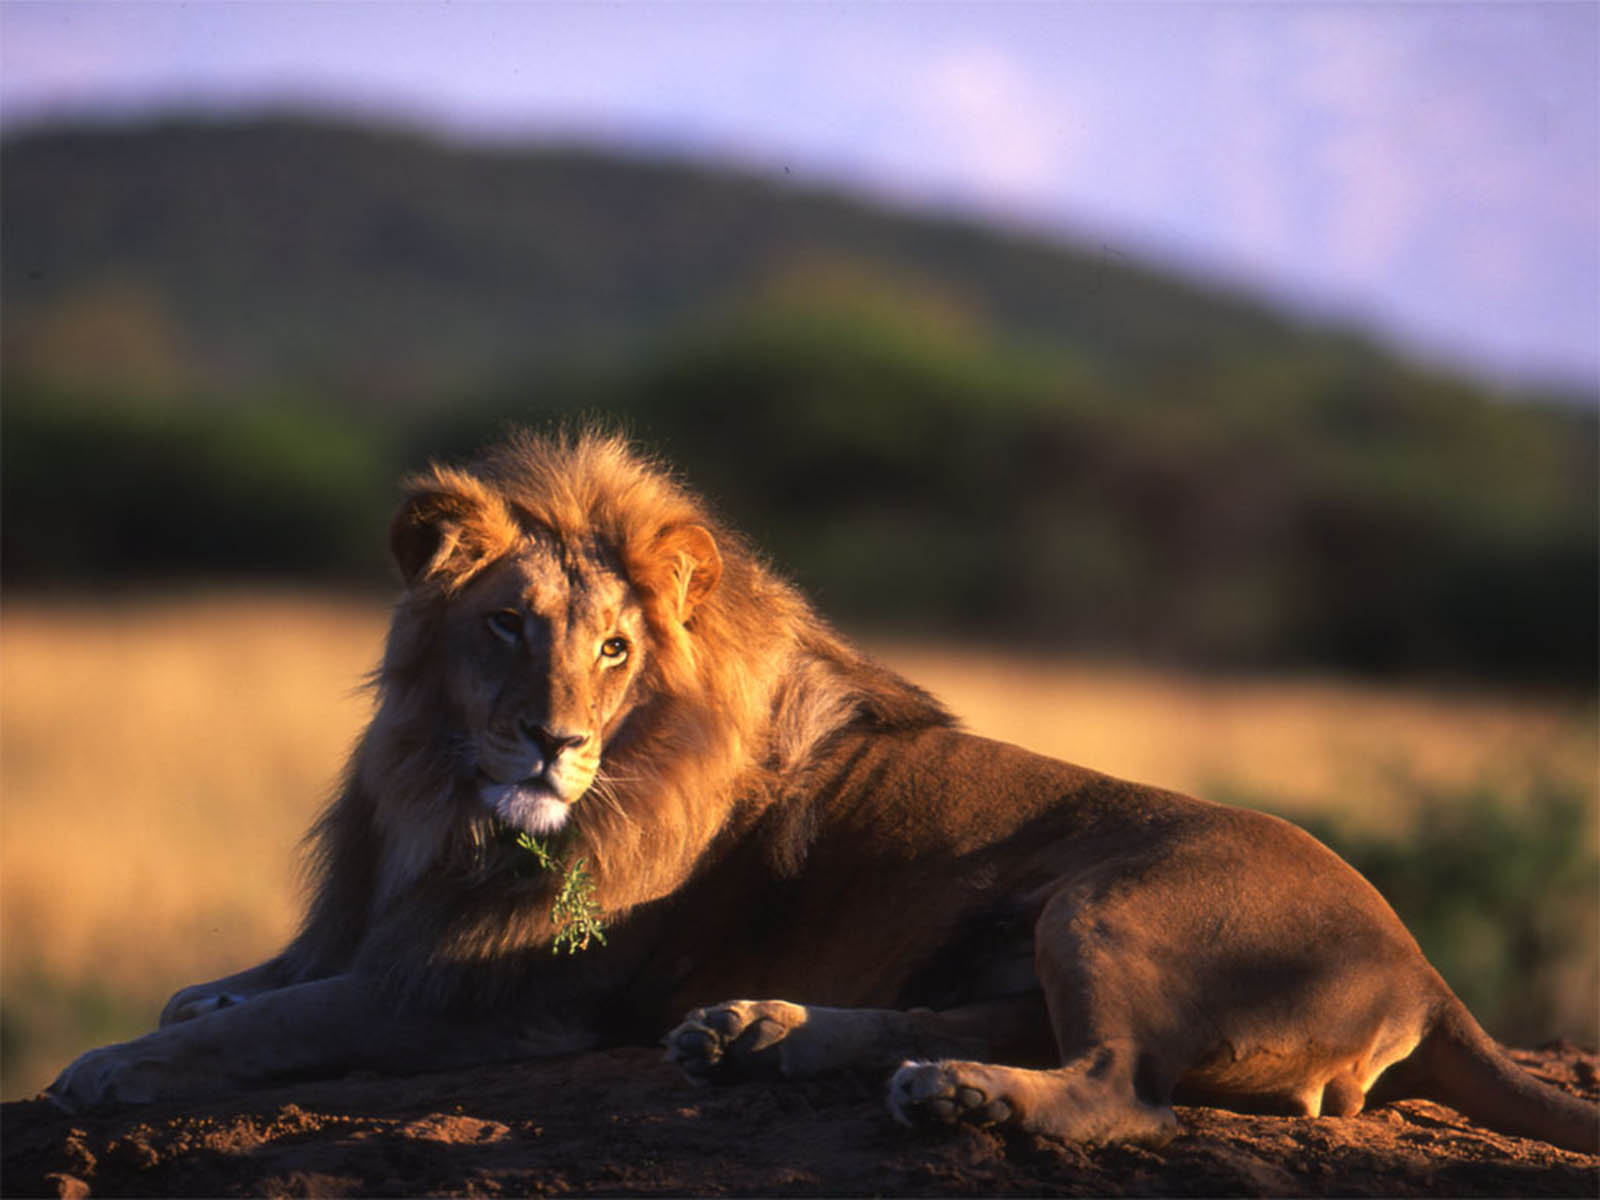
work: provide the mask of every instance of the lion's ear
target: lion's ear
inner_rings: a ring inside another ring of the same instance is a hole
[[[516,530],[502,502],[471,476],[441,470],[416,481],[390,526],[390,550],[408,588],[435,575],[450,575],[458,583],[508,546]]]
[[[447,561],[460,539],[462,517],[456,497],[441,492],[417,492],[408,497],[390,524],[390,550],[407,586],[413,586]]]
[[[716,586],[722,575],[722,560],[714,538],[705,527],[695,524],[670,526],[657,535],[652,550],[656,570],[654,584],[676,600],[678,621],[686,621],[692,612]]]

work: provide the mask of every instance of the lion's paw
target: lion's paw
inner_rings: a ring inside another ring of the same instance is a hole
[[[782,1001],[754,1001],[738,1000],[691,1011],[663,1040],[667,1058],[695,1082],[727,1081],[782,1077],[789,1075],[781,1045],[790,1033],[806,1023],[805,1007]]]
[[[931,1124],[951,1125],[961,1122],[983,1126],[1005,1124],[1013,1119],[1013,1105],[1002,1096],[989,1094],[994,1090],[964,1068],[971,1065],[951,1062],[927,1062],[905,1061],[889,1080],[887,1099],[890,1114],[901,1124],[912,1127]]]
[[[211,990],[206,984],[181,990],[168,1001],[159,1018],[158,1027],[163,1028],[242,1003],[247,997],[233,992]]]
[[[161,1097],[165,1063],[144,1053],[136,1041],[106,1046],[83,1054],[66,1067],[43,1094],[58,1107],[71,1115],[101,1108],[148,1103]]]

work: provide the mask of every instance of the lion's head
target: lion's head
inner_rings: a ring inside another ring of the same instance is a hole
[[[392,528],[393,550],[410,589],[438,610],[430,639],[436,700],[457,737],[454,749],[458,774],[490,813],[506,824],[536,834],[556,831],[595,781],[606,753],[637,706],[660,684],[651,668],[675,630],[681,630],[721,576],[721,558],[714,538],[703,525],[660,513],[661,524],[637,547],[626,538],[600,538],[593,529],[563,530],[551,511],[457,473],[438,470],[419,480]]]
[[[675,888],[735,811],[759,808],[829,734],[855,721],[926,723],[946,718],[924,694],[871,664],[833,634],[791,587],[773,574],[691,494],[616,437],[584,433],[567,439],[520,435],[465,469],[437,467],[414,479],[391,529],[391,547],[405,583],[378,678],[379,708],[354,760],[350,784],[318,836],[325,888],[336,885],[342,864],[376,833],[375,895],[380,905],[437,868],[472,861],[499,826],[572,838],[593,868],[602,904],[616,912]]]

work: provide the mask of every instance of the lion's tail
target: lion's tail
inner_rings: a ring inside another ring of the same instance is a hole
[[[1415,1097],[1444,1103],[1483,1125],[1500,1132],[1539,1139],[1569,1150],[1600,1154],[1600,1108],[1537,1079],[1518,1066],[1483,1029],[1457,997],[1451,995],[1427,1033],[1392,1082],[1387,1078],[1379,1084],[1388,1099]]]

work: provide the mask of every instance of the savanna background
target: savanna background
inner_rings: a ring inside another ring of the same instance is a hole
[[[510,424],[610,423],[664,456],[848,631],[948,701],[973,729],[1127,776],[1284,813],[1307,824],[1371,877],[1491,1032],[1515,1044],[1600,1038],[1600,861],[1596,852],[1597,373],[1588,357],[1464,325],[1430,340],[1381,306],[1382,278],[1316,280],[1221,244],[1204,253],[1139,235],[1133,182],[1124,224],[1094,224],[1094,195],[1060,218],[1008,167],[985,192],[982,153],[939,186],[865,169],[775,125],[719,141],[674,110],[632,127],[601,103],[587,124],[517,75],[488,119],[420,72],[403,103],[335,87],[381,59],[421,62],[325,28],[281,42],[273,85],[229,86],[227,53],[280,11],[317,23],[301,6],[139,6],[141,29],[177,31],[153,49],[102,5],[5,5],[6,124],[0,169],[2,600],[0,635],[0,1092],[28,1096],[80,1049],[144,1031],[177,986],[258,961],[292,933],[298,906],[297,846],[370,708],[366,690],[395,586],[383,544],[397,477],[433,458],[460,459]],[[990,27],[964,6],[889,6],[854,20],[918,19],[893,45],[922,44],[931,26],[1007,52],[1006,24],[1048,18],[1090,36],[1121,21],[1161,43],[1162,20],[1239,19],[1239,10],[1025,6]],[[558,51],[598,10],[489,4],[452,18],[540,31],[519,45],[559,79]],[[1510,213],[1554,247],[1595,315],[1596,249],[1544,208],[1534,159]],[[1444,9],[1486,90],[1518,64],[1495,8]],[[731,54],[767,54],[751,9],[672,10],[733,37]],[[1346,16],[1357,59],[1418,19],[1377,5]],[[1561,127],[1546,141],[1594,216],[1593,112],[1568,162]],[[1572,84],[1546,70],[1547,124],[1594,102],[1593,63]],[[1557,44],[1594,48],[1593,10],[1536,4]],[[788,98],[850,110],[847,76],[818,72]],[[1050,103],[1042,93],[988,119],[992,149]],[[1394,161],[1332,202],[1360,205],[1405,170]],[[626,59],[627,33],[613,24],[593,64],[594,79]],[[1282,17],[1251,9],[1237,31],[1271,48]],[[1482,248],[1460,228],[1432,249],[1451,263]],[[827,47],[786,27],[787,48],[816,68]],[[317,36],[358,56],[318,76]],[[774,22],[821,27],[821,9],[774,6]],[[185,76],[192,48],[181,33],[224,67]],[[436,14],[390,8],[424,38]],[[361,7],[329,5],[347,35]],[[1288,177],[1313,170],[1281,144]],[[1155,42],[1129,68],[1163,65]],[[869,160],[870,121],[849,142]],[[1446,212],[1470,209],[1470,178]]]

